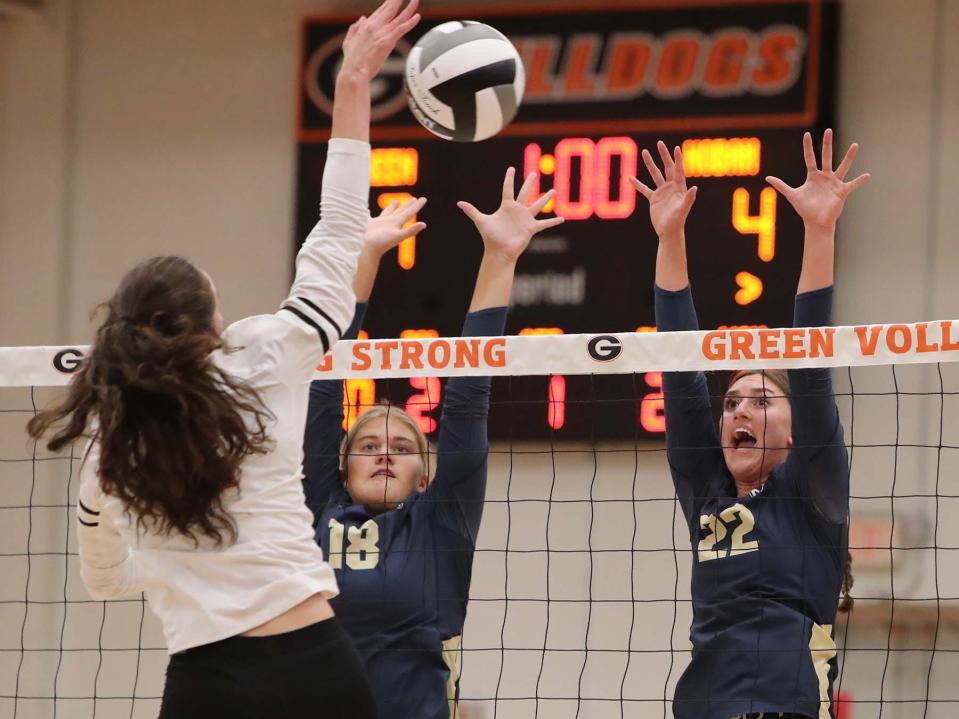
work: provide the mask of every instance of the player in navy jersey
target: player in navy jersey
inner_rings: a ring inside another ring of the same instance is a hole
[[[787,372],[752,371],[735,374],[725,396],[720,428],[714,426],[705,376],[699,372],[664,373],[667,456],[677,495],[689,528],[692,547],[692,660],[676,686],[673,709],[678,719],[731,719],[735,717],[806,717],[826,719],[834,715],[830,700],[837,667],[833,629],[848,553],[848,463],[828,369],[800,369]],[[808,177],[803,185],[793,189],[777,178],[767,178],[804,220],[805,234],[803,262],[795,301],[794,326],[828,326],[831,318],[835,226],[849,194],[868,179],[868,175],[844,182],[859,148],[853,144],[838,168],[832,168],[832,131],[824,132],[820,170],[807,132],[802,140]],[[664,167],[661,172],[647,150],[642,153],[655,190],[632,178],[633,186],[649,200],[651,221],[659,237],[655,294],[657,326],[662,332],[699,329],[686,270],[684,223],[696,197],[696,188],[687,188],[681,150],[676,146],[672,156],[661,141],[657,147]]]
[[[456,377],[447,382],[438,439],[435,478],[430,478],[427,441],[415,421],[399,408],[380,406],[360,416],[342,442],[342,381],[317,381],[312,384],[305,441],[304,491],[315,518],[316,538],[336,572],[341,594],[332,602],[338,617],[355,642],[370,677],[381,717],[392,719],[437,719],[455,716],[458,683],[454,662],[466,615],[473,555],[483,509],[487,468],[487,418],[490,384],[489,377]],[[463,331],[463,336],[495,336],[503,334],[515,264],[535,233],[563,222],[561,218],[535,220],[553,191],[531,202],[534,175],[528,177],[515,200],[512,167],[505,176],[501,207],[489,216],[464,201],[458,205],[473,220],[483,239],[484,252]],[[426,200],[419,199],[399,208],[392,206],[370,224],[354,283],[358,311],[344,338],[357,337],[382,254],[425,226],[421,223],[401,229]]]

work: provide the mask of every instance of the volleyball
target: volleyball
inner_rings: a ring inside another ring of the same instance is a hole
[[[470,21],[451,21],[440,25],[427,32],[412,48],[406,60],[405,83],[409,104],[414,116],[429,131],[442,138],[460,142],[476,142],[494,136],[513,119],[520,105],[525,87],[525,72],[523,64],[513,44],[500,32],[486,24]]]

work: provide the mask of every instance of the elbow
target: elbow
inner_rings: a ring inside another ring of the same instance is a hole
[[[112,592],[96,587],[91,584],[86,584],[87,592],[92,599],[96,601],[105,601],[117,598],[117,595]]]
[[[120,598],[132,592],[110,571],[86,566],[81,568],[81,578],[89,594],[94,600],[101,601]]]

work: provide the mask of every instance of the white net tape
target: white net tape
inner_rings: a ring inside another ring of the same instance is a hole
[[[652,332],[591,335],[518,336],[481,338],[386,339],[339,342],[317,371],[316,379],[485,376],[624,374],[654,371],[702,371],[759,368],[837,367],[948,362],[959,361],[959,319],[917,323],[811,328],[744,329],[659,333]],[[0,347],[0,386],[60,386],[66,384],[82,359],[87,347]]]

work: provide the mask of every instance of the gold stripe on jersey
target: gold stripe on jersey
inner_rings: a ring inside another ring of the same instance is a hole
[[[449,706],[449,713],[450,719],[460,719],[456,697],[456,689],[460,674],[459,657],[461,645],[461,634],[448,639],[443,642],[443,657],[449,671],[449,676],[447,684],[447,695]]]
[[[832,636],[832,625],[820,625],[813,622],[809,646],[812,660],[818,678],[820,699],[819,712],[819,719],[830,719],[829,709],[830,705],[828,672],[830,668],[829,663],[837,654],[837,648]]]

